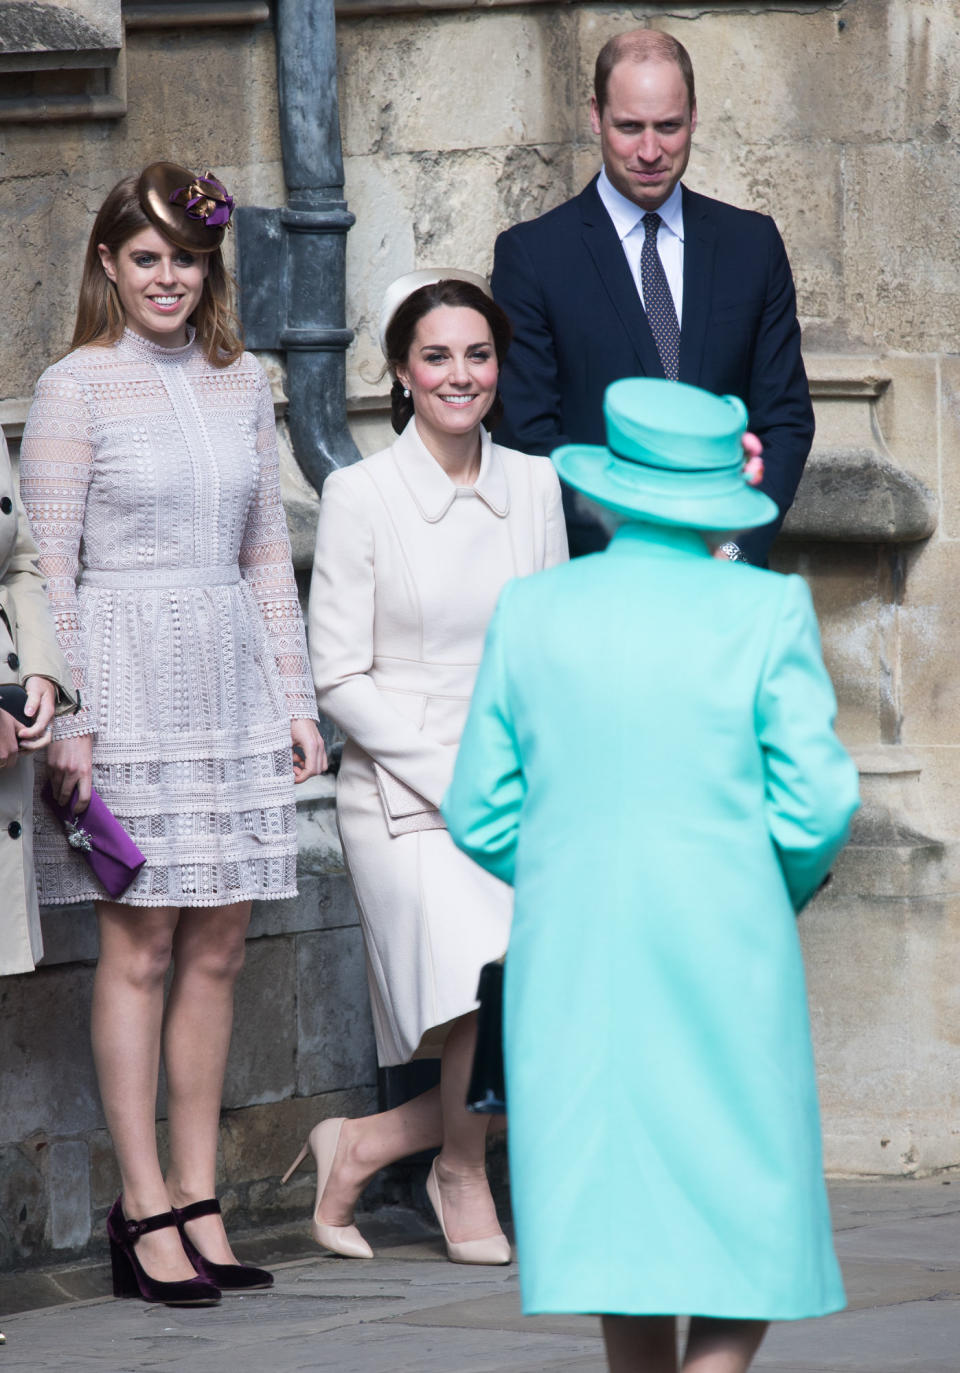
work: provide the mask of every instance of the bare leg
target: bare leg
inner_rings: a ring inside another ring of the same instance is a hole
[[[91,1028],[92,1045],[102,1103],[121,1174],[124,1212],[128,1219],[139,1219],[169,1210],[170,1205],[159,1162],[156,1141],[156,1103],[163,1014],[163,989],[179,913],[175,908],[136,908],[109,902],[96,902],[101,949],[94,982]],[[165,1229],[142,1236],[137,1245],[137,1254],[147,1273],[161,1281],[179,1281],[195,1276],[175,1229]]]
[[[448,1035],[442,1056],[441,1085],[387,1112],[344,1122],[335,1163],[321,1201],[319,1219],[330,1225],[346,1225],[352,1222],[355,1203],[367,1182],[382,1167],[421,1150],[444,1145],[438,1163],[448,1233],[455,1242],[499,1233],[499,1226],[486,1178],[484,1159],[489,1118],[468,1113],[464,1106],[476,1035],[476,1016],[472,1013],[455,1021]]]
[[[768,1328],[768,1323],[762,1321],[730,1320],[697,1316],[691,1318],[685,1355],[682,1366],[683,1373],[745,1373],[753,1359]]]
[[[485,1155],[490,1116],[468,1112],[465,1103],[476,1043],[477,1015],[473,1012],[453,1022],[444,1046],[440,1084],[443,1131],[443,1143],[436,1165],[437,1180],[441,1188],[447,1237],[455,1243],[502,1233],[486,1174]]]
[[[346,1225],[352,1223],[355,1204],[365,1186],[378,1170],[404,1157],[440,1145],[442,1137],[440,1090],[437,1086],[388,1111],[365,1117],[345,1120],[341,1132],[335,1164],[323,1193],[318,1219],[329,1225]]]
[[[245,940],[252,903],[246,902],[218,907],[184,909],[173,941],[174,972],[163,1025],[163,1046],[168,1089],[170,1160],[167,1176],[167,1191],[172,1205],[179,1207],[214,1196],[220,1108],[223,1083],[233,1021],[234,985],[244,962]],[[204,1216],[188,1223],[186,1231],[203,1256],[216,1263],[235,1263],[220,1216]]]
[[[602,1328],[610,1373],[677,1373],[676,1320],[674,1316],[635,1316],[603,1315]]]

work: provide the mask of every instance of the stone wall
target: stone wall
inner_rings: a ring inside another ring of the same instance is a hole
[[[818,419],[817,446],[776,563],[811,580],[840,704],[839,729],[863,768],[865,807],[831,888],[802,919],[822,1087],[828,1165],[835,1171],[900,1173],[960,1165],[957,822],[960,562],[960,369],[952,333],[958,298],[956,151],[960,89],[953,78],[960,0],[847,0],[843,3],[639,5],[529,4],[399,11],[386,0],[344,0],[338,26],[346,194],[358,221],[348,238],[348,322],[358,333],[347,363],[350,412],[358,445],[369,453],[389,436],[374,326],[386,282],[412,267],[454,264],[487,272],[495,233],[574,194],[598,166],[586,113],[593,57],[608,34],[640,22],[669,29],[689,47],[697,69],[700,123],[687,179],[693,188],[775,214],[794,265]],[[272,32],[261,4],[238,0],[233,5],[190,5],[191,23],[143,28],[145,14],[178,6],[127,5],[124,47],[76,77],[49,68],[0,87],[0,224],[4,253],[5,328],[0,333],[0,420],[15,444],[37,374],[67,346],[85,236],[97,205],[116,178],[158,156],[212,166],[245,204],[283,203]],[[249,1218],[307,1212],[308,1181],[281,1194],[275,1178],[314,1116],[373,1105],[375,1077],[356,926],[332,832],[329,786],[302,805],[301,900],[258,911],[243,980],[224,1119],[222,1173],[226,1205]],[[93,942],[89,911],[47,913],[48,960],[37,975],[0,982],[0,1264],[81,1251],[116,1188],[85,1043]],[[316,503],[286,449],[284,482],[298,566],[308,565]],[[283,358],[269,362],[283,431]],[[111,5],[90,0],[89,14],[110,15]]]

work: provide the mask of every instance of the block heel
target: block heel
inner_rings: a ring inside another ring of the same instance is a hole
[[[178,1306],[196,1306],[213,1305],[219,1302],[221,1294],[217,1286],[200,1276],[184,1280],[171,1282],[154,1279],[144,1270],[135,1253],[135,1245],[144,1234],[167,1227],[176,1227],[176,1218],[172,1210],[139,1220],[126,1220],[122,1208],[122,1198],[118,1198],[107,1216],[107,1231],[110,1247],[114,1297],[138,1297],[147,1302]]]
[[[113,1294],[115,1298],[135,1297],[139,1295],[139,1290],[133,1268],[123,1248],[111,1237],[109,1240],[112,1276]]]

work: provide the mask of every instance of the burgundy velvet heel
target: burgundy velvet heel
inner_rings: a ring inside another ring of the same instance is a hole
[[[185,1224],[191,1220],[207,1215],[220,1214],[222,1208],[215,1197],[188,1204],[181,1208],[173,1208],[185,1252],[199,1275],[225,1292],[271,1288],[274,1281],[272,1273],[251,1265],[237,1264],[219,1264],[204,1258],[185,1232]]]
[[[176,1226],[177,1222],[173,1211],[168,1211],[140,1220],[126,1220],[122,1208],[122,1198],[118,1198],[107,1216],[107,1230],[110,1247],[114,1297],[139,1297],[147,1302],[181,1306],[213,1305],[220,1301],[220,1289],[204,1276],[173,1282],[154,1279],[144,1270],[135,1253],[135,1245],[142,1235],[159,1229]]]

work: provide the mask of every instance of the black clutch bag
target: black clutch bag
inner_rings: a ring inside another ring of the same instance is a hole
[[[0,685],[0,708],[10,714],[21,724],[29,726],[35,723],[34,719],[26,715],[25,708],[28,697],[26,690],[20,685],[16,683],[5,683]]]
[[[477,1039],[473,1064],[466,1100],[467,1109],[475,1113],[502,1114],[506,1112],[505,1082],[502,1032],[504,959],[483,965],[481,969],[477,995],[480,1004],[477,1015]]]

